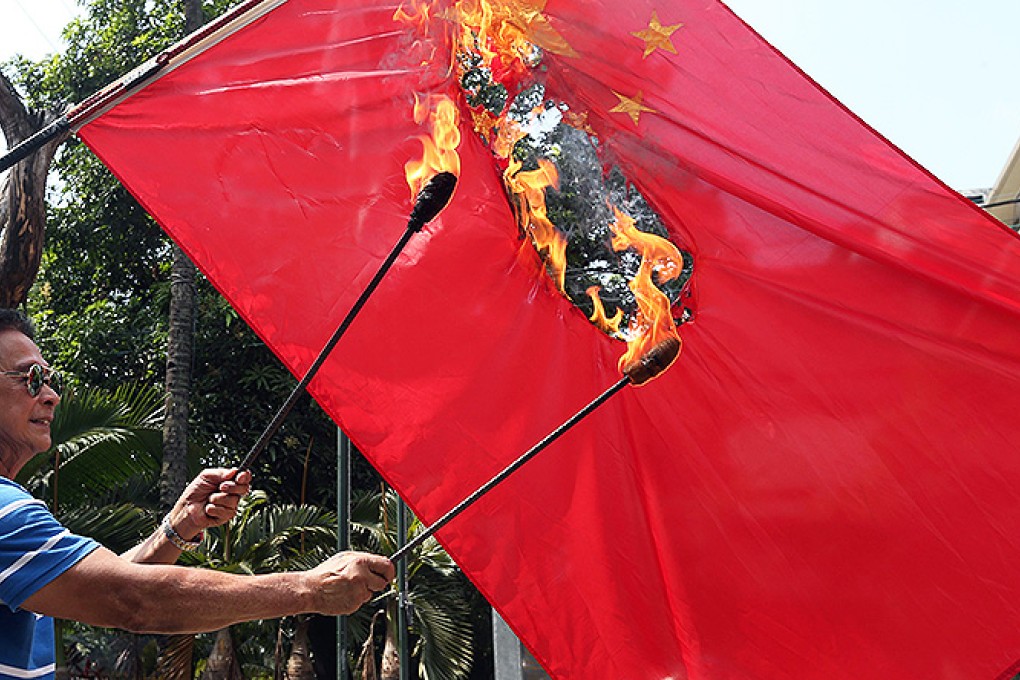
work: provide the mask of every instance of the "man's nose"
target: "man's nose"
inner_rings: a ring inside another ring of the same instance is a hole
[[[47,382],[43,384],[42,388],[39,393],[39,398],[43,400],[44,403],[52,403],[55,405],[60,402],[61,398],[54,388]]]

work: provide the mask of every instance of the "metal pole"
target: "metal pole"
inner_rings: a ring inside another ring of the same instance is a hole
[[[67,118],[62,116],[12,148],[0,157],[0,173],[4,172],[21,160],[32,154],[50,141],[69,131],[71,126]]]
[[[338,440],[337,463],[337,485],[338,549],[343,552],[351,548],[350,522],[351,480],[350,470],[352,447],[352,442],[338,426],[337,430]],[[349,630],[348,617],[344,616],[337,616],[337,680],[345,680],[349,677],[348,658],[348,634]]]
[[[397,563],[397,586],[398,590],[397,613],[398,648],[399,658],[399,674],[400,680],[410,680],[409,616],[408,581],[407,565],[406,560],[402,560]],[[399,550],[407,541],[408,527],[407,515],[408,511],[405,502],[398,495],[397,510],[397,545]]]
[[[399,548],[389,559],[397,565],[415,548],[419,546],[441,528],[518,469],[619,391],[632,382],[629,376],[624,377],[571,417],[543,439],[449,511],[407,543]]]

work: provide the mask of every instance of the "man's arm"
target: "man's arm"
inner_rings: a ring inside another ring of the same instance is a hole
[[[190,540],[208,528],[226,523],[235,516],[239,501],[250,489],[251,472],[218,468],[204,470],[190,483],[169,513],[166,518],[173,530],[183,539]],[[182,552],[170,541],[161,525],[144,541],[121,555],[127,560],[138,563],[159,564],[174,564]]]
[[[310,571],[250,576],[168,565],[136,564],[100,547],[27,599],[21,608],[38,613],[104,627],[113,627],[141,633],[189,633],[213,631],[238,622],[307,613],[337,615],[353,613],[377,592],[385,589],[394,576],[394,567],[385,557],[363,553],[340,553]]]

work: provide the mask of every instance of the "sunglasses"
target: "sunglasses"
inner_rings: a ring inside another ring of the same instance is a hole
[[[5,371],[1,374],[3,375],[24,380],[28,391],[32,397],[36,397],[41,392],[43,385],[49,385],[54,392],[60,395],[62,391],[62,375],[57,371],[39,364],[32,364],[27,371]]]

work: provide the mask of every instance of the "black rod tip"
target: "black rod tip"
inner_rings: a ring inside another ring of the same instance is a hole
[[[457,176],[450,172],[444,171],[437,174],[428,181],[419,192],[412,212],[409,219],[408,230],[419,231],[439,213],[447,205],[451,198],[457,182]]]

